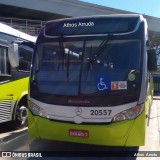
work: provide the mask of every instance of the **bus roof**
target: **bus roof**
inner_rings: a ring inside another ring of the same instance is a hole
[[[111,15],[101,15],[81,17],[69,18],[61,19],[50,21],[45,25],[44,31],[43,33],[45,37],[48,37],[53,38],[65,36],[73,36],[77,35],[79,36],[97,34],[120,34],[133,32],[137,29],[140,24],[141,21],[146,22],[145,17],[144,19],[142,15],[136,14],[115,14]]]
[[[20,38],[24,39],[28,41],[36,42],[37,37],[33,36],[27,34],[17,30],[5,24],[1,23],[0,24],[0,32],[3,33],[14,36]]]

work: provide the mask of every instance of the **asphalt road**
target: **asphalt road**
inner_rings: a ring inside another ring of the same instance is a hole
[[[139,155],[138,157],[123,157],[119,158],[115,155],[115,157],[109,157],[105,156],[105,154],[110,153],[112,153],[112,151],[121,151],[126,154],[130,151],[134,151],[136,154],[136,151],[140,152],[147,151],[145,152],[153,151],[153,153],[158,153],[159,155],[160,156],[160,101],[159,97],[155,97],[155,99],[151,109],[151,114],[149,124],[147,127],[146,143],[145,146],[139,147],[114,147],[102,146],[92,145],[80,144],[64,142],[51,141],[39,139],[35,139],[28,136],[27,132],[27,128],[25,128],[21,130],[13,130],[9,129],[9,123],[1,124],[0,125],[0,151],[19,151],[17,152],[28,151],[35,152],[50,151],[50,153],[54,154],[54,157],[47,158],[47,157],[41,158],[39,159],[43,159],[68,160],[115,160],[119,159],[126,160],[160,160],[160,157],[159,157],[155,156],[156,157],[144,157]],[[35,159],[37,160],[37,158],[29,158],[23,157],[25,158],[3,158],[4,160],[7,159],[7,160],[11,159],[20,159],[24,160],[26,159],[31,160]],[[119,152],[114,152],[115,154],[118,153]],[[69,156],[65,155],[69,153]],[[155,151],[159,151],[159,152],[155,152]]]

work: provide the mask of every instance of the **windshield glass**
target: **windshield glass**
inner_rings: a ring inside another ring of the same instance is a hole
[[[83,95],[87,96],[94,95],[99,96],[112,93],[118,91],[130,91],[134,89],[138,86],[135,81],[134,86],[129,87],[128,76],[130,72],[140,73],[140,41],[136,40],[105,40],[100,38],[95,40],[82,40],[78,41],[68,40],[57,42],[53,42],[41,43],[37,48],[34,72],[34,76],[37,83],[38,88],[41,93],[53,94],[54,95],[79,96]],[[130,81],[134,81],[136,78],[133,76],[139,76],[134,74],[130,76]]]

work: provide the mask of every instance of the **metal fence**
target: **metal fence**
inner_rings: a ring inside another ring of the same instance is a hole
[[[12,18],[8,18],[0,17],[0,22],[1,22],[10,26],[18,30],[31,35],[36,36],[38,35],[42,27],[45,25],[46,21],[34,20],[24,19]]]

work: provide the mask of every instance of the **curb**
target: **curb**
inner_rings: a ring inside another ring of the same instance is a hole
[[[160,101],[156,101],[157,105],[157,114],[158,122],[158,126],[159,136],[160,134]]]
[[[26,128],[19,130],[15,131],[10,134],[9,134],[6,136],[0,138],[0,145],[7,143],[9,143],[7,142],[13,140],[13,139],[18,137],[24,134],[27,134],[27,130],[29,129],[24,129]]]

